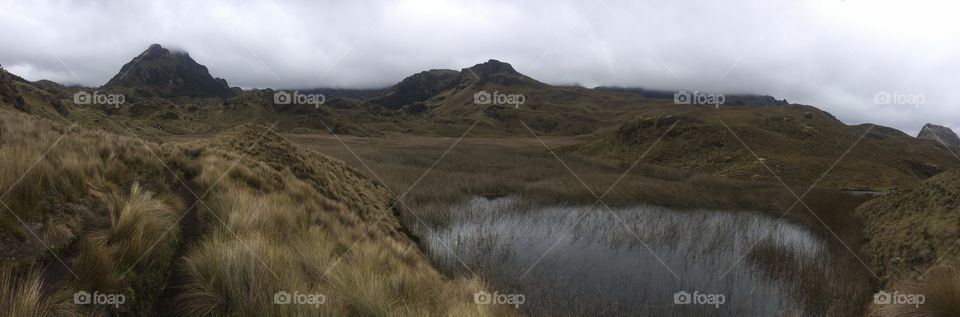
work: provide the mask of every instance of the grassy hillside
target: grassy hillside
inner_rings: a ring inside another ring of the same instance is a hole
[[[769,181],[776,181],[767,166],[790,185],[809,186],[831,169],[819,185],[852,189],[887,189],[905,186],[960,165],[947,148],[934,141],[916,139],[890,128],[866,125],[848,126],[828,114],[813,107],[797,105],[783,106],[739,106],[718,108],[682,105],[662,102],[649,104],[643,108],[643,114],[621,125],[618,129],[601,134],[596,141],[567,148],[583,154],[632,161],[638,158],[663,136],[662,141],[644,158],[644,162],[733,178]],[[849,150],[844,159],[835,164]]]
[[[914,280],[921,277],[936,264],[950,265],[960,260],[954,245],[960,238],[960,219],[956,216],[960,206],[960,170],[953,170],[931,178],[915,186],[894,194],[873,200],[859,207],[856,211],[866,219],[865,233],[868,239],[864,251],[874,257],[873,266],[886,283],[905,279]]]
[[[911,316],[960,316],[960,258],[957,254],[957,243],[960,239],[960,221],[957,217],[957,212],[960,208],[960,170],[953,170],[931,178],[909,189],[865,203],[856,210],[866,220],[864,252],[872,257],[872,264],[887,292],[905,294],[921,294],[925,296],[925,303],[921,305],[873,305],[872,312],[875,316],[888,317]]]
[[[4,260],[0,316],[114,315],[147,316],[174,313],[187,316],[417,316],[510,315],[506,307],[472,304],[472,293],[485,287],[477,279],[448,279],[434,270],[400,225],[383,190],[341,162],[284,141],[263,126],[246,125],[206,141],[188,144],[157,144],[102,132],[65,127],[49,121],[0,109],[0,185],[6,207],[0,218],[0,255]],[[125,294],[127,303],[119,308],[72,304],[71,295],[80,291]],[[326,302],[318,307],[303,305],[274,305],[275,293],[324,294]]]

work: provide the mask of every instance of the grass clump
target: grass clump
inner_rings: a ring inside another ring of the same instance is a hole
[[[110,218],[111,222],[108,239],[115,254],[120,268],[124,270],[130,269],[139,260],[153,247],[165,251],[158,254],[169,253],[176,244],[178,233],[177,221],[179,215],[174,207],[166,201],[154,197],[154,193],[146,190],[137,183],[133,183],[128,194],[113,193],[110,198]]]
[[[903,283],[901,287],[895,288],[899,294],[923,295],[924,302],[918,305],[896,304],[878,305],[874,303],[872,316],[881,317],[937,317],[960,316],[960,265],[955,265],[934,269],[924,281]]]
[[[139,183],[133,183],[128,192],[115,191],[102,197],[107,208],[110,223],[105,229],[88,233],[78,243],[77,254],[73,261],[73,270],[80,277],[70,286],[78,291],[94,292],[94,291],[125,295],[127,300],[125,311],[142,313],[150,308],[150,304],[158,297],[168,271],[173,262],[173,256],[178,244],[180,230],[177,224],[181,207],[175,198],[160,199],[152,192],[143,188]],[[90,313],[103,313],[107,310],[116,310],[116,307],[90,307]]]
[[[68,305],[66,296],[61,293],[46,296],[43,291],[44,281],[39,271],[31,268],[18,277],[15,268],[5,265],[0,268],[0,316],[37,317],[70,316],[75,313]]]

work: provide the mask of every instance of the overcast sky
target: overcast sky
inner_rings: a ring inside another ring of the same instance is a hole
[[[0,62],[7,70],[31,80],[45,79],[98,87],[119,71],[120,67],[153,43],[184,49],[215,76],[225,78],[232,86],[286,88],[322,87],[361,88],[388,86],[415,72],[433,68],[461,69],[492,58],[511,63],[518,71],[551,84],[642,86],[648,88],[760,93],[820,107],[851,124],[868,122],[891,126],[914,135],[926,121],[960,128],[960,101],[957,78],[960,73],[960,5],[957,1],[901,0],[779,0],[671,1],[573,0],[477,1],[94,1],[0,0]],[[875,102],[876,94],[889,93],[893,102]]]

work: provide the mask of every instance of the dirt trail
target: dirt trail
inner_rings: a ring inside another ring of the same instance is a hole
[[[50,294],[55,291],[63,288],[66,283],[72,282],[75,278],[66,265],[71,265],[70,259],[73,259],[77,252],[78,243],[76,241],[69,246],[65,248],[56,256],[66,263],[62,263],[56,258],[49,256],[47,261],[43,265],[41,275],[44,281],[43,290],[44,294]],[[35,237],[30,237],[36,243]]]
[[[167,279],[159,298],[151,310],[143,316],[175,316],[176,298],[182,291],[182,286],[186,283],[187,279],[180,267],[181,259],[202,233],[202,227],[196,211],[199,208],[196,196],[187,188],[181,186],[176,189],[177,193],[183,199],[185,211],[179,224],[181,234],[179,244],[172,261],[171,266],[167,273]]]

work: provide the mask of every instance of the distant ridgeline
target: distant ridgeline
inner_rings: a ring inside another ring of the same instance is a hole
[[[725,98],[725,105],[741,106],[748,105],[788,105],[789,103],[786,99],[780,100],[768,95],[740,94],[724,94]],[[593,89],[601,91],[620,92],[637,94],[652,99],[668,99],[672,100],[678,91],[659,90],[647,89],[639,87],[626,87],[604,86],[600,86]]]

